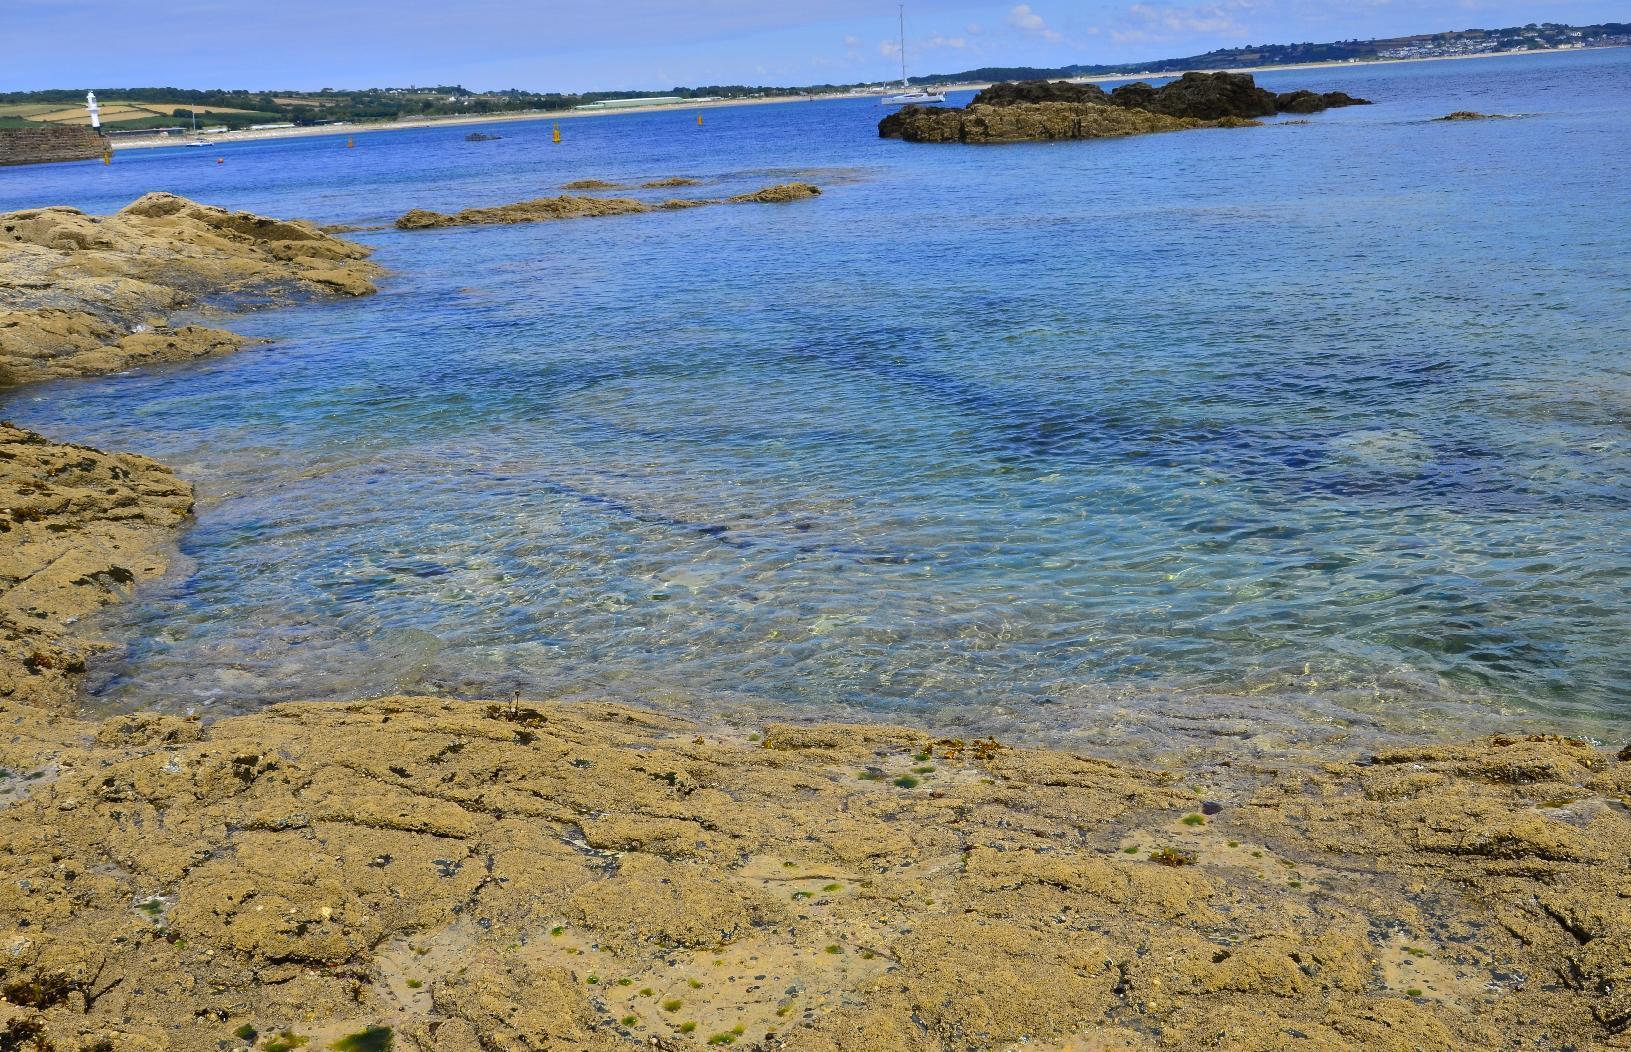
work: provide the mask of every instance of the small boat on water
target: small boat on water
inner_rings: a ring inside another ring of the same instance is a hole
[[[210,144],[198,137],[196,118],[196,108],[190,108],[191,122],[191,128],[193,140],[185,145],[189,147],[206,147]]]
[[[904,4],[899,7],[900,29],[900,52],[902,74],[901,91],[889,94],[880,99],[880,105],[897,106],[945,103],[945,93],[912,88],[908,77],[905,41],[904,18]]]

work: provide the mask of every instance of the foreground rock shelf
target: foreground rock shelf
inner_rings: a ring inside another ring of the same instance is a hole
[[[1624,860],[1631,843],[1631,766],[1578,742],[1530,738],[1385,753],[1368,760],[1220,785],[1201,772],[1153,772],[1063,753],[932,738],[909,728],[777,725],[750,736],[613,706],[515,706],[394,697],[366,703],[286,705],[213,723],[145,715],[72,725],[72,740],[29,758],[9,748],[11,806],[0,813],[0,917],[11,934],[0,978],[12,1015],[64,1047],[215,1049],[248,1032],[308,1037],[316,1049],[346,1035],[388,1027],[399,1049],[690,1048],[724,1035],[749,1047],[830,1050],[1292,1047],[1292,1034],[1331,1050],[1604,1047],[1631,1022],[1631,916]]]
[[[1113,137],[1200,128],[1252,127],[1256,118],[1283,113],[1308,114],[1335,107],[1369,104],[1346,93],[1299,91],[1277,95],[1257,86],[1251,75],[1226,73],[1190,73],[1157,89],[1141,81],[1123,85],[1108,93],[1096,85],[1061,81],[1036,81],[996,84],[979,93],[965,109],[909,106],[884,118],[879,125],[879,136],[915,142],[1001,143]]]

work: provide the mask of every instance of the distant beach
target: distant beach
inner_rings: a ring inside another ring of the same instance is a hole
[[[668,111],[691,112],[749,106],[881,97],[884,91],[812,95],[781,95],[744,99],[721,99],[682,104],[668,104],[595,110],[537,110],[508,113],[411,119],[398,121],[281,128],[220,133],[205,138],[213,145],[276,139],[350,135],[375,132],[507,123],[519,121],[562,120]],[[1366,69],[1380,66],[1567,53],[1559,49],[1352,62],[1331,62],[1234,68],[1227,71],[1254,74],[1287,71],[1329,69]],[[183,135],[112,140],[115,150],[145,149],[180,146],[189,138]],[[1179,77],[1186,71],[1156,73],[1152,72],[1070,78],[1079,82],[1126,82]],[[983,90],[993,82],[985,81],[936,86],[947,92]],[[1572,49],[1577,51],[1607,50],[1611,48]]]

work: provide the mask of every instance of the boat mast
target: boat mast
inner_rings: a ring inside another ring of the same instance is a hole
[[[902,90],[911,90],[907,73],[907,62],[905,48],[904,17],[904,3],[899,5],[900,34],[900,51],[902,71]]]

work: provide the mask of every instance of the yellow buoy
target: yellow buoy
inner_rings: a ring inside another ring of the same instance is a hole
[[[348,136],[347,144],[347,148],[354,148],[354,139]]]
[[[106,165],[110,165],[112,160],[113,152],[110,144],[105,144],[103,154],[103,163]]]
[[[562,141],[561,134],[558,123],[553,125],[552,138],[552,142],[559,143]]]
[[[698,126],[702,126],[704,122],[701,114],[700,113],[696,115],[696,122]]]

